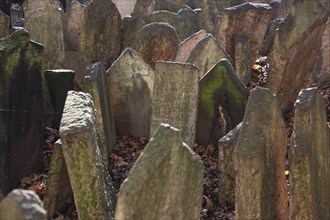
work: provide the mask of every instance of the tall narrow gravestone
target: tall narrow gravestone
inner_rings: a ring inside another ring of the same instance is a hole
[[[152,103],[152,111],[150,133],[152,134],[161,123],[170,123],[178,128],[181,132],[183,136],[183,140],[191,147],[193,147],[195,140],[196,121],[197,111],[198,89],[198,68],[191,64],[187,64],[168,62],[159,62],[156,64],[154,88],[154,93]]]
[[[201,161],[198,157],[182,140],[180,132],[176,129],[166,124],[161,124],[155,132],[143,152],[142,156],[138,159],[129,173],[127,178],[121,186],[118,196],[118,200],[116,208],[115,220],[161,219],[163,220],[182,219],[199,219],[202,197],[203,174],[204,170]]]
[[[42,146],[44,98],[43,95],[43,66],[44,62],[43,53],[43,46],[30,40],[30,34],[23,29],[20,29],[7,38],[0,39],[0,123],[0,186],[4,193],[6,194],[18,184],[21,178],[33,172],[41,170],[42,164]]]

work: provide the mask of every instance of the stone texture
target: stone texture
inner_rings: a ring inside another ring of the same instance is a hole
[[[111,151],[116,142],[115,124],[111,101],[109,84],[106,75],[106,71],[103,66],[99,61],[98,63],[92,64],[88,66],[85,72],[81,87],[84,92],[89,93],[93,97],[94,105],[96,112],[96,125],[100,134],[101,142],[101,150],[104,157],[104,161],[107,162],[108,160],[108,155]]]
[[[74,81],[79,85],[81,84],[84,76],[85,71],[88,65],[88,62],[85,56],[85,55],[80,52],[76,52],[72,51],[74,52],[66,52],[66,54],[62,64],[65,69],[69,69],[74,71],[75,73],[75,77]]]
[[[24,4],[25,27],[31,35],[31,39],[40,43],[44,45],[45,49],[45,65],[47,69],[52,69],[61,68],[61,62],[64,57],[65,50],[64,41],[65,18],[65,14],[59,7],[60,2],[57,0],[52,1],[44,0],[26,0]]]
[[[68,171],[79,219],[113,219],[114,213],[114,191],[109,174],[105,165],[100,147],[99,135],[96,126],[96,116],[92,98],[88,93],[69,91],[67,97],[61,122],[60,133],[65,161]]]
[[[113,104],[115,125],[118,136],[127,135],[132,135],[138,137],[149,137],[150,133],[151,108],[154,83],[154,71],[144,61],[140,54],[128,47],[115,62],[107,72],[107,74],[110,86],[111,99]]]
[[[266,31],[264,40],[262,45],[261,52],[261,56],[268,56],[268,55],[272,49],[274,44],[275,36],[280,23],[284,20],[283,18],[279,18],[272,21],[268,24],[267,31]]]
[[[329,185],[330,173],[329,169],[330,165],[330,130],[328,126],[325,112],[326,102],[315,87],[308,89],[304,89],[300,92],[294,107],[294,131],[291,142],[289,158],[290,164],[290,198],[289,219],[295,220],[302,219],[330,219],[330,211],[328,207],[330,206],[330,192]]]
[[[11,192],[8,196],[3,199],[0,204],[0,219],[12,220],[16,220],[18,219],[23,220],[27,220],[31,219],[36,220],[46,220],[46,211],[42,208],[40,199],[36,193],[28,190],[16,189]]]
[[[267,29],[267,26],[270,21],[272,17],[272,8],[267,4],[262,4],[246,2],[246,3],[225,9],[224,12],[219,29],[217,32],[217,39],[223,44],[225,49],[231,57],[235,57],[235,48],[234,37],[238,34],[243,34],[247,36],[250,40],[251,48],[251,59],[255,61],[260,52],[262,45],[263,40]]]
[[[10,10],[11,26],[14,27],[24,27],[24,17],[23,8],[18,4],[12,4]]]
[[[137,17],[144,17],[150,14],[155,11],[155,0],[137,0],[133,11],[132,16]]]
[[[176,13],[182,8],[185,7],[186,1],[187,0],[155,0],[155,11],[163,10],[171,12]]]
[[[193,147],[195,142],[196,119],[197,113],[198,85],[198,69],[194,65],[169,62],[158,62],[156,65],[154,87],[152,105],[152,110],[150,134],[153,134],[157,127],[162,123],[169,123],[178,128],[182,133],[182,137],[184,141],[188,146]]]
[[[250,39],[245,35],[237,35],[234,37],[235,45],[235,58],[234,56],[235,64],[235,70],[240,80],[246,85],[251,81],[252,77],[252,67],[251,48]]]
[[[235,196],[236,202],[235,206],[236,212],[235,219],[287,219],[287,205],[288,207],[285,172],[285,166],[284,162],[287,144],[287,136],[282,115],[277,103],[276,96],[271,93],[269,89],[256,87],[250,94],[246,108],[241,130],[237,142],[234,162],[237,170],[236,179],[236,189]]]
[[[120,14],[115,5],[112,1],[106,0],[95,0],[88,4],[84,12],[84,25],[80,37],[80,51],[84,53],[89,63],[102,62],[106,69],[110,67],[112,63],[116,60],[120,53],[121,46],[121,19]]]
[[[204,76],[199,82],[199,92],[198,107],[196,131],[196,143],[206,146],[210,143],[217,147],[218,140],[243,120],[244,112],[248,96],[248,92],[246,88],[238,78],[233,68],[228,60],[223,59],[208,72]]]
[[[158,127],[143,152],[142,156],[138,159],[133,167],[130,171],[127,178],[121,186],[118,196],[115,219],[119,220],[156,219],[170,220],[175,219],[199,219],[201,204],[202,206],[202,197],[203,175],[204,171],[202,163],[198,156],[184,143],[178,130],[168,125],[163,124]]]
[[[144,26],[138,33],[136,37],[136,40],[133,47],[137,52],[141,54],[147,64],[148,64],[154,69],[157,61],[174,61],[178,50],[179,44],[179,39],[177,34],[175,30],[172,26],[167,23],[159,22],[155,22],[157,23],[152,23]]]
[[[0,11],[0,39],[8,36],[9,34],[10,19],[7,15]]]
[[[20,179],[32,172],[40,171],[42,167],[42,150],[43,116],[42,118],[44,98],[43,95],[43,66],[44,62],[42,45],[36,43],[30,40],[30,35],[23,29],[15,32],[9,37],[0,40],[0,107],[0,162],[0,186],[5,195],[18,184]]]
[[[51,162],[50,167],[48,173],[48,182],[44,199],[44,203],[43,207],[47,210],[47,218],[52,219],[57,212],[63,211],[66,207],[66,201],[73,201],[73,194],[68,174],[63,153],[62,144],[60,139],[55,142],[54,148],[52,154]]]
[[[311,74],[321,45],[321,40],[328,16],[329,11],[320,4],[319,1],[300,0],[293,2],[291,12],[284,21],[280,23],[275,39],[274,45],[269,57],[269,66],[270,64],[268,81],[266,84],[277,97],[282,111],[286,111],[291,109],[299,91],[306,85]]]
[[[121,31],[122,39],[122,48],[125,49],[128,47],[133,47],[134,43],[136,39],[137,34],[142,27],[145,26],[146,22],[145,22],[143,17],[140,17],[133,16],[129,17],[124,17],[123,21],[122,22],[122,33]]]
[[[201,23],[200,21],[200,26],[204,28],[207,32],[212,34],[213,35],[217,34],[216,33],[217,27],[220,23],[220,16],[222,13],[223,9],[222,5],[223,1],[213,0],[202,0],[204,1],[200,1],[201,12],[200,17]]]

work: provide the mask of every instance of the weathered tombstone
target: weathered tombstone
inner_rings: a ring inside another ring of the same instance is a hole
[[[236,173],[237,172],[235,168],[234,161],[234,154],[236,147],[237,142],[240,131],[241,131],[242,123],[240,123],[232,130],[220,139],[218,144],[219,154],[218,160],[219,180],[219,192],[218,197],[219,195],[219,201],[222,206],[234,207],[235,203]]]
[[[283,18],[279,18],[272,21],[268,24],[267,30],[265,34],[265,37],[263,41],[262,47],[260,52],[261,56],[268,56],[268,55],[272,48],[274,44],[275,36],[280,23],[284,20]]]
[[[148,64],[154,69],[157,61],[174,61],[178,50],[179,44],[179,39],[175,30],[172,26],[167,23],[159,22],[155,22],[157,23],[152,23],[144,26],[138,33],[136,37],[136,40],[133,47],[137,52],[141,54],[147,64]]]
[[[43,66],[44,62],[43,51],[43,46],[30,40],[30,34],[23,29],[15,32],[7,38],[0,39],[0,104],[1,107],[0,114],[0,187],[5,195],[18,184],[20,179],[32,172],[36,172],[42,170],[42,161],[43,105],[44,101],[43,92]]]
[[[180,1],[176,0],[155,0],[155,11],[158,11],[163,10],[171,12],[176,13],[182,8],[185,7],[186,2],[185,1],[185,0]]]
[[[80,85],[83,79],[84,74],[86,69],[88,65],[88,62],[85,56],[85,55],[80,52],[76,52],[72,51],[70,52],[66,52],[65,57],[62,64],[65,69],[69,69],[74,71],[75,73],[75,82],[79,85]]]
[[[142,156],[138,159],[133,167],[130,171],[127,178],[121,186],[118,196],[115,219],[119,220],[152,219],[161,219],[165,220],[180,219],[199,219],[201,204],[202,206],[202,190],[204,169],[199,157],[184,143],[178,130],[166,124],[161,124],[155,132],[143,152]]]
[[[199,82],[199,91],[198,108],[196,128],[196,143],[204,145],[212,144],[216,146],[220,138],[231,130],[243,120],[244,112],[248,96],[248,91],[244,85],[237,76],[232,66],[228,60],[223,59],[208,72],[204,76]]]
[[[96,116],[92,98],[88,93],[69,91],[67,97],[61,122],[60,133],[65,161],[67,168],[73,192],[79,219],[113,219],[114,213],[114,191],[109,174],[105,165],[100,147],[99,135],[96,126]]]
[[[126,16],[130,16],[134,9],[135,5],[137,1],[138,0],[125,0],[127,1],[119,0],[113,0],[117,8],[121,15],[121,18],[124,18]]]
[[[252,77],[252,67],[251,48],[250,39],[245,35],[237,35],[234,37],[235,45],[235,59],[234,57],[235,63],[235,70],[238,76],[242,82],[246,85],[251,81]]]
[[[19,189],[15,189],[2,200],[0,204],[0,219],[13,220],[19,219],[22,220],[29,220],[31,219],[36,220],[46,220],[46,212],[41,205],[41,201],[36,193],[32,191]]]
[[[23,8],[18,4],[12,4],[10,10],[11,26],[14,27],[24,27],[24,19]]]
[[[9,34],[10,19],[7,15],[0,11],[0,39],[8,36]]]
[[[220,21],[220,17],[218,17],[222,14],[223,8],[221,7],[222,2],[217,0],[204,0],[199,2],[202,10],[201,9],[201,13],[200,17],[201,22],[200,26],[204,28],[207,32],[213,34],[213,36],[216,32],[217,26],[219,25]]]
[[[132,16],[137,17],[145,17],[155,11],[155,1],[153,0],[137,0],[133,11]]]
[[[116,132],[118,136],[127,135],[132,135],[138,137],[149,137],[150,133],[151,108],[154,83],[154,73],[150,66],[146,64],[140,54],[128,47],[115,62],[107,72],[107,74],[109,81],[110,90],[113,107]]]
[[[121,45],[121,19],[120,14],[115,5],[112,1],[106,0],[95,0],[88,4],[84,12],[84,25],[80,37],[80,51],[84,53],[89,63],[93,63],[101,61],[107,70],[111,66],[112,62],[116,60],[120,53]]]
[[[69,90],[73,90],[74,86],[74,78],[75,74],[74,71],[70,70],[62,69],[57,69],[55,70],[46,70],[44,74],[47,82],[47,86],[49,91],[50,99],[52,105],[54,110],[55,116],[52,126],[54,128],[59,129],[62,115],[67,93]]]
[[[60,2],[57,0],[50,1],[46,0],[26,0],[24,4],[25,27],[31,35],[31,39],[35,41],[39,42],[44,45],[45,49],[45,65],[47,69],[52,69],[61,68],[61,62],[64,57],[65,50],[64,41],[65,13],[59,8]]]
[[[92,64],[88,66],[85,72],[81,85],[83,92],[89,93],[93,98],[94,103],[94,107],[96,111],[96,125],[100,134],[101,142],[100,150],[101,150],[104,157],[104,161],[108,162],[108,155],[115,144],[116,140],[115,125],[110,95],[110,90],[108,81],[106,75],[106,71],[103,66],[99,61],[98,63]]]
[[[329,185],[330,173],[329,169],[330,165],[330,130],[327,124],[327,120],[325,112],[326,102],[316,88],[303,89],[299,94],[294,107],[294,133],[292,136],[289,158],[290,164],[290,196],[289,219],[293,220],[304,219],[330,219],[330,192]]]
[[[50,168],[48,172],[48,182],[44,199],[44,203],[43,207],[47,210],[47,218],[52,219],[56,213],[61,211],[65,208],[67,201],[73,201],[73,195],[71,185],[69,179],[68,173],[63,153],[62,143],[60,139],[55,142],[54,148],[52,154]]]
[[[285,172],[285,158],[287,143],[287,136],[282,115],[277,103],[276,96],[271,93],[269,89],[258,87],[251,91],[245,112],[241,130],[237,141],[234,164],[237,171],[236,176],[235,203],[236,219],[287,219],[287,206],[288,206],[286,185]]]
[[[219,28],[217,32],[217,37],[219,41],[223,44],[225,49],[231,57],[235,57],[235,48],[234,37],[238,34],[243,34],[247,36],[250,40],[251,50],[251,59],[255,61],[260,52],[262,45],[263,40],[266,32],[268,23],[271,21],[272,15],[272,8],[267,4],[263,4],[246,2],[246,3],[225,9]]]
[[[198,68],[191,64],[187,64],[168,62],[157,62],[155,70],[154,93],[152,101],[152,111],[150,133],[151,135],[161,123],[169,123],[176,127],[181,131],[184,142],[188,144],[188,146],[193,147],[195,142],[196,119],[197,113],[198,91]]]
[[[269,56],[269,74],[266,86],[270,88],[272,92],[276,94],[280,107],[283,112],[291,109],[299,91],[305,86],[312,72],[321,44],[322,35],[328,18],[329,11],[317,1],[303,0],[293,1],[291,12],[284,21],[280,23],[277,33],[275,37],[275,42],[272,50]]]
[[[123,21],[122,22],[122,48],[125,49],[128,47],[132,47],[133,46],[136,39],[136,36],[140,29],[146,24],[144,20],[144,18],[132,16],[128,16],[130,17],[124,17]]]

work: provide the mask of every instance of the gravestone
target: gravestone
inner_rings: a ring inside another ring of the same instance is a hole
[[[128,176],[121,186],[118,196],[115,219],[119,220],[152,219],[162,219],[166,220],[179,219],[199,219],[200,211],[202,203],[202,197],[203,175],[204,171],[202,163],[199,157],[184,143],[178,130],[166,124],[161,124],[155,132],[144,150],[142,155],[135,163]]]
[[[0,11],[0,39],[3,38],[7,37],[9,34],[10,19],[7,15]]]
[[[214,0],[202,0],[204,1],[200,1],[201,12],[200,17],[200,26],[204,28],[207,32],[212,34],[213,35],[217,34],[216,33],[217,27],[220,23],[220,14],[221,16],[223,10],[222,5],[222,1]]]
[[[0,219],[13,220],[19,219],[22,220],[31,220],[29,219],[38,220],[46,220],[46,212],[42,206],[41,207],[41,202],[38,196],[35,192],[29,190],[15,189],[2,200],[0,204]]]
[[[287,219],[287,205],[288,207],[285,172],[285,165],[284,161],[287,147],[287,136],[282,115],[277,103],[276,96],[271,93],[269,89],[258,87],[251,91],[245,112],[241,130],[237,141],[234,162],[236,170],[235,208],[236,212],[235,219]]]
[[[88,4],[84,12],[84,23],[80,37],[80,51],[84,53],[89,63],[93,63],[101,61],[105,68],[106,69],[110,67],[112,63],[116,60],[120,53],[121,45],[121,19],[120,14],[115,5],[112,1],[106,0],[95,0]]]
[[[106,71],[103,66],[100,62],[93,64],[89,65],[86,70],[81,85],[83,92],[89,93],[93,98],[94,103],[94,107],[96,111],[96,125],[98,129],[101,139],[101,143],[100,147],[106,163],[108,162],[108,155],[111,151],[116,142],[115,124],[114,119],[111,101],[109,84],[106,75]]]
[[[112,185],[110,176],[105,165],[100,147],[100,143],[99,136],[96,125],[96,116],[92,98],[88,93],[69,91],[67,97],[61,122],[60,133],[65,161],[67,168],[73,192],[79,219],[113,219],[114,213],[114,190]]]
[[[195,142],[196,119],[197,113],[198,91],[198,73],[199,71],[197,67],[191,64],[186,64],[170,62],[157,62],[155,69],[155,77],[152,104],[152,112],[150,130],[150,134],[153,134],[157,127],[162,123],[169,123],[176,127],[181,131],[184,142],[188,144],[188,146],[193,147]]]
[[[122,38],[122,48],[125,49],[128,47],[132,47],[133,46],[136,39],[136,36],[140,29],[146,24],[143,17],[129,16],[131,17],[124,17],[122,21],[122,28],[121,32]]]
[[[11,26],[14,27],[24,27],[24,19],[23,8],[18,4],[12,4],[10,10]]]
[[[128,47],[115,62],[107,72],[110,87],[110,91],[113,107],[116,132],[118,136],[128,135],[132,135],[136,137],[149,137],[150,133],[151,108],[154,83],[154,71],[144,61],[140,54]]]
[[[45,65],[46,69],[52,69],[61,68],[61,62],[64,57],[65,49],[64,41],[65,15],[63,11],[59,8],[60,2],[57,0],[52,1],[44,0],[26,0],[23,6],[25,18],[24,23],[25,23],[25,27],[30,34],[31,35],[31,39],[40,43],[45,47]]]
[[[135,17],[145,17],[149,15],[155,11],[155,0],[136,0],[136,5],[135,3],[134,9],[131,15]]]
[[[253,3],[248,2],[232,7],[226,8],[223,15],[219,28],[216,35],[218,40],[223,44],[225,49],[231,57],[235,57],[235,43],[234,39],[237,34],[243,34],[247,36],[250,40],[251,50],[251,59],[255,61],[260,52],[262,45],[263,40],[266,32],[268,23],[271,21],[272,15],[272,8],[267,4]]]
[[[235,63],[235,70],[240,80],[246,85],[251,81],[252,77],[252,67],[251,48],[250,39],[245,35],[237,35],[234,37],[235,45],[235,59],[234,57]]]
[[[86,69],[88,65],[88,62],[84,54],[80,52],[69,51],[71,52],[66,52],[65,57],[62,64],[65,69],[69,69],[74,71],[75,73],[75,77],[74,81],[79,85],[82,83],[83,77]]]
[[[272,21],[268,24],[267,31],[266,31],[264,40],[262,45],[261,52],[261,56],[268,56],[268,55],[272,49],[274,44],[275,36],[280,23],[284,20],[283,18],[279,18]]]
[[[55,142],[51,160],[50,168],[48,172],[48,182],[44,199],[44,203],[43,207],[47,210],[47,218],[52,219],[57,212],[63,211],[66,207],[66,201],[73,201],[73,195],[71,186],[63,153],[62,143],[60,139]]]
[[[152,23],[144,26],[138,33],[133,48],[144,58],[145,62],[151,66],[151,68],[155,69],[155,65],[157,61],[174,61],[178,50],[179,44],[179,39],[175,30],[172,26],[167,23],[159,22],[155,22],[157,23]]]
[[[204,76],[199,82],[199,91],[198,108],[196,128],[196,143],[206,146],[210,143],[217,147],[218,140],[232,129],[243,120],[244,112],[248,96],[248,92],[245,86],[238,78],[232,66],[228,60],[223,59],[208,72]]]
[[[313,69],[321,44],[322,35],[328,18],[329,11],[317,1],[301,0],[292,2],[292,8],[291,12],[279,26],[275,39],[274,45],[269,57],[269,73],[268,80],[266,84],[277,97],[282,113],[291,109],[299,91],[307,84]]]
[[[0,187],[5,195],[18,184],[21,178],[28,175],[32,172],[36,172],[42,170],[42,159],[43,107],[44,102],[43,91],[43,66],[44,62],[43,51],[43,46],[30,40],[30,34],[23,29],[15,32],[7,38],[0,39],[0,107],[0,162]]]
[[[187,1],[185,0],[155,0],[155,11],[159,11],[162,10],[171,12],[176,13],[182,8],[185,7]]]
[[[219,188],[218,186],[219,191],[218,195],[220,204],[224,206],[234,207],[235,203],[236,174],[236,170],[234,162],[234,154],[236,147],[237,142],[240,131],[241,131],[242,123],[240,123],[232,130],[220,139],[218,144],[219,154],[218,158],[219,182]]]
[[[330,170],[329,171],[330,163],[330,130],[327,124],[327,120],[325,112],[326,107],[326,103],[319,91],[315,88],[303,89],[299,94],[294,107],[294,133],[292,136],[289,158],[290,164],[290,196],[289,219],[295,220],[302,219],[330,219],[330,211],[328,207],[330,206],[330,192],[329,188]]]

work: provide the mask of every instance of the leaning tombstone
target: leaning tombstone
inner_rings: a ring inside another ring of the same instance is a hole
[[[0,112],[0,187],[5,195],[18,184],[21,178],[28,175],[32,172],[37,172],[42,170],[42,150],[43,118],[44,104],[43,87],[44,79],[43,66],[44,62],[43,51],[43,46],[30,40],[30,34],[22,28],[8,37],[0,40]]]
[[[114,213],[114,191],[108,171],[104,162],[100,146],[99,136],[96,125],[96,116],[92,98],[88,93],[69,91],[67,97],[61,122],[60,133],[65,161],[67,168],[73,192],[79,219],[113,219]]]
[[[150,130],[151,135],[161,123],[169,123],[177,127],[181,131],[183,140],[191,147],[193,147],[195,142],[196,119],[197,113],[198,91],[198,73],[199,71],[197,67],[191,64],[187,64],[168,62],[157,62],[155,69],[155,77],[152,104],[152,112]]]
[[[23,8],[18,4],[12,4],[10,10],[11,26],[14,27],[24,27],[24,21]]]
[[[183,142],[180,132],[175,128],[165,124],[161,124],[155,132],[143,152],[142,156],[135,162],[126,179],[121,186],[118,196],[115,219],[117,220],[154,219],[162,219],[166,220],[179,219],[199,219],[202,202],[202,197],[203,175],[204,171],[202,163],[199,157]]]
[[[42,206],[40,200],[38,196],[35,192],[29,190],[15,189],[10,193],[1,201],[0,206],[0,219],[7,220],[18,220],[16,219],[25,220],[46,220],[46,212]]]
[[[289,157],[290,165],[289,163],[290,170],[289,174],[290,180],[290,195],[289,218],[293,220],[306,219],[330,219],[330,192],[329,188],[330,170],[329,171],[330,163],[330,130],[327,124],[327,118],[325,113],[326,103],[317,88],[302,89],[295,103],[294,110],[294,131],[291,142]]]
[[[149,137],[150,131],[151,110],[154,84],[154,71],[144,61],[140,54],[128,47],[114,63],[107,72],[109,82],[111,98],[113,106],[115,125],[117,136],[128,135],[132,135],[136,137]]]
[[[245,108],[248,97],[248,93],[247,89],[237,76],[232,66],[228,60],[223,59],[208,72],[204,76],[199,82],[199,92],[196,131],[196,143],[206,146],[210,143],[217,147],[218,140],[232,129],[243,120]]]
[[[285,125],[275,96],[267,88],[256,87],[250,94],[246,108],[241,130],[237,142],[235,154],[236,183],[235,198],[236,219],[287,219],[287,205],[288,207],[285,172],[285,159],[287,144],[287,137]]]
[[[2,12],[0,10],[0,39],[3,38],[7,37],[9,34],[10,20],[9,16],[8,16]]]
[[[251,48],[250,39],[245,35],[237,35],[234,37],[235,45],[235,58],[234,56],[235,64],[235,70],[238,76],[242,82],[246,85],[251,81],[252,77],[252,67]]]
[[[292,2],[292,8],[291,12],[279,26],[278,30],[275,37],[275,42],[272,50],[269,56],[269,69],[268,80],[266,84],[277,96],[282,112],[291,110],[298,93],[305,85],[313,71],[314,65],[321,45],[322,35],[325,28],[329,13],[329,11],[317,1],[303,0]]]

